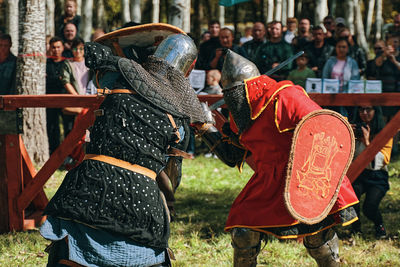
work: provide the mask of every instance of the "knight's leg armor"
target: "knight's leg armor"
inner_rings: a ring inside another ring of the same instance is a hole
[[[231,232],[232,244],[234,251],[234,255],[233,263],[234,261],[233,267],[255,267],[257,264],[257,257],[260,251],[262,235],[262,233],[246,228],[234,228]]]
[[[335,232],[331,228],[324,231],[320,232],[315,235],[309,236],[304,237],[304,245],[307,249],[308,253],[315,259],[319,267],[333,267],[340,266],[339,253],[339,249],[338,238]]]

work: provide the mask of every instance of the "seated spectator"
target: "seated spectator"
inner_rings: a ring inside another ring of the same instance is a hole
[[[223,28],[220,32],[219,37],[221,48],[217,48],[211,55],[211,60],[207,69],[217,69],[221,72],[224,60],[223,56],[225,49],[229,49],[240,55],[244,56],[245,54],[244,49],[241,47],[233,43],[234,39],[234,34],[232,30],[228,28]]]
[[[309,60],[307,53],[304,53],[304,54],[296,59],[296,61],[297,69],[291,71],[288,76],[287,79],[293,82],[294,84],[299,85],[304,88],[306,83],[307,78],[315,78],[316,76],[314,72],[314,71],[307,67],[307,64]]]
[[[75,13],[77,13],[77,1],[75,0],[66,0],[64,4],[64,15],[61,16],[60,20],[59,25],[56,26],[56,29],[58,29],[57,35],[61,37],[63,37],[64,33],[64,28],[68,23],[72,23],[76,26],[77,36],[79,32],[80,21],[81,23],[81,17]]]
[[[77,37],[77,29],[74,23],[67,23],[64,28],[63,34],[64,48],[63,56],[66,58],[73,58],[73,54],[71,48],[73,40]]]
[[[317,77],[322,77],[322,70],[325,64],[334,51],[334,46],[330,45],[325,41],[324,34],[323,30],[321,26],[317,26],[312,28],[313,40],[306,46],[304,50],[308,54],[309,58],[308,66],[315,72]]]
[[[219,83],[221,79],[221,72],[218,70],[215,69],[208,71],[206,77],[206,82],[207,84],[203,91],[204,93],[209,94],[222,94],[222,89]]]
[[[269,70],[275,67],[288,58],[293,55],[292,47],[282,39],[282,26],[281,22],[277,21],[272,21],[270,29],[270,41],[265,43],[259,47],[256,53],[255,59],[255,63],[260,71],[260,73],[264,73]],[[279,81],[284,79],[288,75],[289,71],[292,67],[291,63],[275,73],[271,77]]]
[[[12,40],[10,35],[6,34],[0,34],[0,79],[1,83],[0,90],[0,95],[7,95],[16,94],[15,82],[16,68],[16,57],[11,52]]]
[[[393,140],[391,139],[375,156],[373,160],[353,183],[353,188],[359,200],[364,193],[365,197],[363,208],[363,212],[366,217],[374,223],[375,227],[375,235],[377,239],[385,238],[387,235],[384,225],[382,216],[379,210],[379,204],[389,189],[388,174],[387,166],[390,160],[391,150]],[[384,123],[380,107],[364,106],[358,108],[355,119],[352,124],[356,137],[355,158],[367,147],[374,138],[384,127]],[[359,220],[352,224],[352,228],[355,233],[361,233],[361,221]],[[356,204],[355,209],[360,219],[360,204]]]
[[[293,39],[294,39],[297,33],[298,22],[296,18],[292,17],[294,18],[288,18],[287,21],[287,30],[283,33],[284,39],[288,44],[291,44]]]
[[[49,51],[50,55],[46,62],[46,94],[62,94],[66,93],[65,89],[61,81],[62,71],[62,67],[64,63],[64,59],[62,55],[64,48],[63,42],[61,38],[57,37],[52,37],[49,42],[50,47]],[[49,143],[49,151],[51,155],[60,144],[61,133],[60,128],[60,116],[62,116],[61,109],[57,108],[46,108],[46,124]],[[67,123],[68,118],[65,118],[65,127],[67,127]]]
[[[239,45],[243,45],[244,43],[252,40],[253,39],[252,32],[252,27],[246,27],[245,30],[245,35],[239,39]]]
[[[339,30],[337,34],[338,38],[347,38],[349,45],[349,49],[348,56],[356,60],[357,63],[360,70],[360,75],[364,75],[366,69],[367,63],[367,58],[366,53],[363,48],[359,47],[354,41],[349,29],[345,27]]]
[[[244,56],[248,59],[254,62],[255,62],[255,55],[258,48],[259,47],[266,42],[266,32],[264,23],[260,22],[255,22],[252,29],[252,33],[253,39],[243,44],[242,47],[244,51]]]
[[[348,88],[348,82],[351,80],[360,80],[360,74],[357,62],[352,58],[347,55],[349,49],[349,45],[347,39],[339,39],[336,44],[335,48],[336,56],[331,56],[328,60],[324,66],[322,74],[322,78],[338,79],[340,82],[340,92],[347,92]]]
[[[210,31],[210,39],[201,44],[199,48],[199,53],[198,58],[196,62],[195,68],[197,69],[204,70],[210,70],[210,63],[214,56],[216,48],[221,48],[221,46],[219,38],[220,29],[220,25],[219,21],[215,20],[214,20],[209,23],[208,28],[209,33]]]

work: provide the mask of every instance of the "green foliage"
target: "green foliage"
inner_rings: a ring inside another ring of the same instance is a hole
[[[171,225],[171,231],[170,246],[174,251],[177,260],[172,262],[174,267],[195,266],[232,266],[232,249],[230,243],[230,235],[222,230],[232,202],[249,179],[252,174],[252,170],[246,166],[241,174],[234,168],[226,167],[217,159],[200,156],[193,160],[184,160],[182,183],[176,193],[177,201],[176,205],[177,215],[176,220]],[[391,188],[380,205],[390,239],[375,241],[373,224],[361,215],[362,228],[364,236],[350,236],[348,227],[340,227],[336,229],[340,238],[340,253],[342,266],[400,266],[400,244],[399,240],[400,202],[400,179],[398,175],[400,168],[400,161],[395,159],[389,167],[391,175],[390,180]],[[28,232],[12,233],[0,235],[0,266],[45,266],[47,261],[47,254],[43,251],[49,242],[42,238],[37,230]],[[271,237],[261,252],[258,260],[259,266],[316,266],[314,260],[309,256],[301,243],[295,240],[281,241]],[[45,191],[49,197],[53,196],[65,175],[65,171],[57,171],[46,185]]]

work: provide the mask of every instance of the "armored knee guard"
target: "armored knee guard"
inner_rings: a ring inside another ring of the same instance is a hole
[[[231,232],[232,244],[234,251],[234,267],[255,267],[257,264],[257,257],[260,251],[262,235],[261,233],[247,228],[234,228]]]
[[[328,229],[319,233],[315,235],[304,237],[304,245],[307,249],[308,253],[315,259],[319,267],[334,267],[339,266],[339,251],[338,238],[336,234],[332,229]]]

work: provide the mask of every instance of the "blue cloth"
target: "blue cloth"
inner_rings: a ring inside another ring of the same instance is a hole
[[[69,260],[73,261],[82,265],[90,267],[99,266],[149,266],[165,262],[165,250],[146,247],[133,243],[130,239],[123,237],[113,235],[107,232],[92,228],[82,224],[49,216],[40,229],[41,235],[48,240],[57,241],[61,240],[68,236],[68,244]]]

